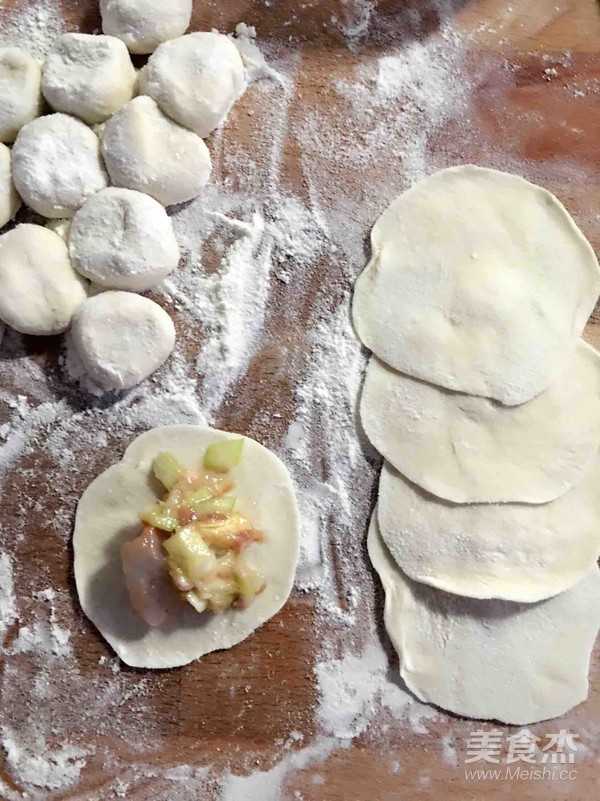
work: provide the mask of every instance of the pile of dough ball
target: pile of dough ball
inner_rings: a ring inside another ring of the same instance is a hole
[[[402,678],[419,698],[463,716],[525,724],[560,716],[587,697],[589,659],[600,625],[600,493],[600,354],[580,339],[600,292],[600,269],[593,250],[563,206],[551,193],[514,175],[471,166],[446,169],[418,183],[394,201],[377,222],[372,233],[372,259],[356,283],[353,305],[354,328],[372,353],[361,397],[361,422],[368,439],[385,458],[368,539],[369,554],[386,592],[385,623],[399,658]]]
[[[23,203],[47,221],[46,225],[22,224],[0,236],[0,332],[7,326],[27,335],[47,336],[68,332],[77,363],[83,367],[86,385],[97,391],[122,390],[135,386],[161,366],[175,347],[175,331],[169,315],[152,300],[134,295],[152,289],[177,268],[181,254],[166,207],[196,199],[208,183],[212,168],[210,153],[203,139],[220,126],[247,86],[247,73],[239,49],[230,37],[213,32],[185,34],[191,22],[193,0],[100,0],[103,35],[68,33],[57,38],[43,65],[19,47],[0,47],[0,228],[13,221]],[[151,54],[146,67],[138,75],[129,54]],[[46,103],[51,112],[43,116]]]

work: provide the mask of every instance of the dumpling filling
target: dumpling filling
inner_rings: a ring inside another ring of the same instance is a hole
[[[221,613],[233,607],[246,608],[266,587],[264,577],[249,562],[244,552],[252,542],[262,542],[263,536],[236,509],[235,485],[228,474],[241,460],[244,440],[227,440],[208,447],[201,467],[197,470],[185,470],[169,452],[160,453],[153,462],[154,475],[166,490],[165,498],[139,515],[144,528],[139,536],[124,545],[121,552],[126,584],[133,610],[150,626],[161,626],[175,610],[181,599],[190,604],[199,612]]]

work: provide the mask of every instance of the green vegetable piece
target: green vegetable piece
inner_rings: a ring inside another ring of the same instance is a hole
[[[265,584],[264,577],[256,570],[248,564],[239,559],[234,569],[235,577],[239,588],[239,592],[243,599],[250,600],[254,598],[263,588]]]
[[[243,438],[242,439],[227,440],[216,443],[208,447],[205,453],[204,460],[204,466],[206,469],[221,473],[225,473],[238,465],[241,459],[244,442]]]
[[[170,508],[166,504],[159,502],[149,509],[140,515],[140,519],[147,525],[160,529],[167,532],[171,532],[175,530],[179,524],[176,516]]]
[[[232,496],[226,496],[219,498],[213,498],[191,505],[195,513],[200,516],[215,514],[220,513],[227,514],[231,514],[235,508],[236,498]]]
[[[212,491],[205,487],[201,487],[201,488],[194,491],[185,499],[185,503],[192,508],[196,508],[196,505],[200,504],[212,498]]]
[[[161,452],[155,459],[153,463],[153,471],[155,476],[164,486],[167,490],[171,490],[183,474],[185,470],[171,454],[167,452]]]
[[[191,526],[186,526],[178,530],[174,535],[164,542],[163,546],[169,555],[167,562],[169,569],[177,568],[195,584],[200,581],[207,571],[213,569],[216,564],[216,559],[211,549],[204,541],[200,534]]]

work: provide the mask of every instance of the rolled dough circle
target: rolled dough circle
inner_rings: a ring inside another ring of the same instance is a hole
[[[42,110],[43,100],[41,89],[42,72],[40,64],[27,52],[15,47],[0,48],[0,142],[10,143],[14,141],[22,127],[40,115]]]
[[[13,177],[16,188],[26,204],[36,212],[47,218],[71,218],[85,200],[108,185],[108,176],[103,165],[98,137],[83,122],[71,116],[59,113],[39,118],[25,126],[19,134],[13,148]]]
[[[4,227],[9,221],[13,220],[22,204],[22,200],[16,190],[12,179],[11,150],[5,145],[0,142],[0,228]]]
[[[132,99],[137,81],[137,75],[126,47],[121,40],[116,37],[69,33],[57,38],[44,66],[42,88],[45,98],[54,110],[79,117],[89,125],[102,123]]]
[[[99,0],[104,33],[117,37],[123,41],[132,54],[151,54],[161,43],[184,34],[190,25],[193,0]]]
[[[550,599],[533,604],[520,604],[497,600],[476,600],[446,593],[412,581],[398,569],[381,539],[374,515],[368,537],[368,553],[385,589],[385,625],[399,658],[401,676],[410,690],[421,700],[466,717],[523,725],[561,716],[587,698],[590,655],[600,624],[600,572],[596,566],[574,587]]]
[[[209,179],[212,167],[210,153],[200,137],[169,119],[151,98],[142,96],[134,99],[116,114],[106,125],[101,148],[114,185],[146,193],[167,207],[191,200],[199,195]]]
[[[600,288],[600,272],[594,252],[562,205],[551,193],[516,176],[470,165],[443,170],[421,181],[395,200],[379,219],[372,232],[372,259],[356,283],[353,308],[354,326],[363,343],[388,365],[406,374],[452,390],[492,398],[511,406],[526,402],[549,387],[566,366],[597,299]]]
[[[247,609],[231,609],[219,615],[201,615],[183,604],[181,617],[172,619],[160,628],[149,628],[131,609],[125,585],[120,555],[121,546],[141,531],[138,513],[157,500],[150,477],[154,458],[162,451],[170,452],[189,469],[199,466],[206,447],[216,442],[240,436],[197,426],[171,426],[151,430],[140,437],[127,449],[122,461],[99,476],[83,494],[78,507],[74,533],[75,575],[80,602],[85,612],[124,662],[135,667],[166,668],[187,664],[212,651],[230,648],[245,639],[277,613],[288,599],[293,585],[299,550],[299,523],[293,483],[285,466],[276,456],[254,440],[244,437],[243,461],[232,472],[238,508],[264,536],[264,542],[252,544],[248,550],[251,560],[266,578],[266,588]]]
[[[229,37],[216,33],[198,32],[162,44],[152,56],[142,72],[141,86],[143,91],[157,102],[165,114],[203,138],[207,136],[223,122],[234,103],[246,89],[245,68],[238,49]]]
[[[397,564],[410,578],[446,591],[472,598],[496,598],[529,603],[553,596],[572,587],[589,572],[600,556],[600,462],[598,458],[577,485],[555,501],[537,506],[526,504],[454,504],[437,498],[407,481],[386,462],[383,467],[379,484],[378,517],[381,534]]]
[[[411,481],[433,494],[456,503],[502,502],[544,503],[554,500],[577,483],[595,459],[600,441],[600,354],[584,342],[580,342],[565,370],[554,384],[531,401],[518,406],[505,406],[489,399],[452,392],[396,372],[374,357],[368,367],[361,402],[361,419],[365,432],[376,449]]]
[[[69,326],[74,315],[86,297],[86,283],[72,268],[64,241],[50,230],[38,225],[23,224],[0,236],[0,319],[20,333],[41,336],[52,335],[64,332]]]
[[[109,188],[89,199],[74,217],[69,239],[69,248],[74,268],[98,285],[109,288],[144,292],[160,282],[178,266],[180,255],[171,220],[162,205],[147,195],[127,189]]]
[[[129,292],[109,291],[88,298],[81,307],[73,322],[71,337],[74,347],[90,380],[103,390],[120,390],[129,389],[140,383],[159,368],[172,352],[175,344],[175,329],[170,316],[159,306],[151,300]]]

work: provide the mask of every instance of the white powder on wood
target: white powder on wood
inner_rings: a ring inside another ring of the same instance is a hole
[[[27,732],[17,732],[3,725],[0,729],[0,743],[5,753],[8,764],[23,786],[27,788],[43,788],[49,790],[60,790],[69,787],[78,779],[82,769],[85,765],[85,758],[92,750],[67,744],[51,750],[47,746],[43,736],[34,730]],[[23,741],[28,742],[26,746],[22,745]]]
[[[12,561],[8,554],[4,552],[0,554],[0,648],[2,645],[4,636],[6,632],[11,625],[17,618],[16,598],[14,592],[13,570]]]
[[[5,2],[0,2],[0,46],[17,46],[22,47],[41,60],[50,49],[56,39],[66,31],[61,14],[61,4],[59,0],[35,0],[35,2],[15,9]]]

